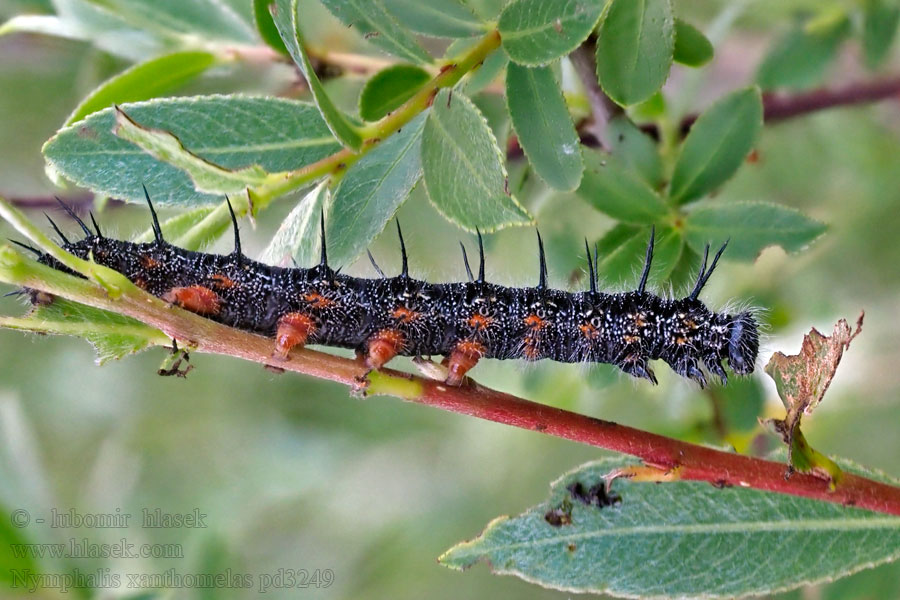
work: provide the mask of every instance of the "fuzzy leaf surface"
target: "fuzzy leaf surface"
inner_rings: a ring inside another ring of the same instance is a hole
[[[630,463],[622,459],[607,459],[584,465],[553,482],[549,499],[516,517],[500,517],[489,523],[483,533],[471,541],[458,544],[438,559],[445,566],[462,570],[481,560],[488,560],[494,573],[515,575],[546,587],[574,592],[604,593],[627,597],[729,597],[769,594],[816,582],[825,581],[900,558],[900,518],[804,498],[740,488],[717,489],[707,483],[679,481],[659,484],[616,480],[612,490],[621,496],[621,502],[604,508],[579,502],[566,487],[580,481],[587,488],[601,481],[610,471]],[[546,517],[553,509],[568,512],[570,523],[552,526]]]
[[[511,60],[520,64],[534,66],[545,65],[569,53],[585,40],[599,20],[604,3],[599,0],[515,0],[506,5],[501,14],[498,23],[503,45]]]
[[[521,146],[538,175],[553,188],[568,191],[576,189],[581,180],[584,167],[578,136],[559,86],[550,67],[528,67],[511,63],[507,66],[506,81],[506,95],[510,116]]]
[[[131,118],[145,127],[171,132],[194,155],[226,169],[237,169],[257,165],[269,173],[291,170],[310,164],[339,150],[341,145],[334,138],[314,105],[290,99],[235,96],[205,96],[161,99],[125,105],[121,107]],[[99,194],[145,204],[141,183],[146,185],[154,202],[164,205],[195,206],[222,202],[222,196],[197,191],[187,173],[150,155],[137,146],[113,134],[114,112],[111,108],[97,112],[78,122],[57,132],[43,147],[45,159],[58,174]]]
[[[507,174],[497,142],[485,119],[469,98],[459,92],[451,97],[445,88],[436,97],[425,124],[422,146],[422,160],[425,184],[429,197],[439,212],[452,222],[473,232],[476,228],[488,232],[514,225],[524,225],[532,222],[532,217],[507,190]]]
[[[607,8],[599,27],[596,51],[597,75],[600,84],[607,95],[620,105],[632,105],[647,99],[660,89],[667,78],[672,63],[675,40],[675,31],[673,11],[670,0],[612,0]]]

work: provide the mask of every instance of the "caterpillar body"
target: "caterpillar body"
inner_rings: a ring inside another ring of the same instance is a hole
[[[387,278],[372,258],[372,263],[381,277],[370,279],[340,274],[328,266],[323,220],[321,262],[312,268],[283,268],[255,262],[242,254],[237,222],[232,210],[236,247],[230,255],[219,255],[185,250],[165,242],[148,194],[155,242],[137,243],[104,237],[92,216],[95,232],[64,206],[86,234],[83,239],[70,243],[51,220],[65,250],[118,271],[142,289],[173,304],[229,326],[274,338],[273,361],[289,360],[291,349],[313,344],[354,349],[371,369],[379,369],[396,355],[419,357],[444,356],[446,384],[461,385],[467,373],[481,358],[537,360],[546,359],[570,363],[611,363],[630,375],[657,383],[648,361],[660,358],[679,374],[705,387],[707,379],[700,365],[726,383],[724,360],[737,375],[753,372],[758,350],[758,325],[750,311],[729,314],[712,312],[697,298],[725,248],[724,244],[707,269],[709,246],[692,293],[681,299],[664,299],[645,290],[653,253],[652,233],[639,286],[632,292],[608,293],[597,290],[596,256],[588,256],[590,290],[569,292],[549,288],[543,246],[538,233],[540,274],[536,287],[507,287],[486,282],[483,247],[479,233],[480,260],[477,278],[472,275],[463,246],[463,256],[469,281],[457,283],[429,283],[409,276],[406,250],[401,233],[402,271],[399,276]],[[57,261],[37,250],[40,262],[65,270]]]

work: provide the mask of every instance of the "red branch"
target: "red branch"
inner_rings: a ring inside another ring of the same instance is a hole
[[[610,422],[533,402],[474,384],[452,387],[440,382],[386,369],[371,376],[370,392],[397,395],[407,400],[449,411],[534,431],[634,456],[651,466],[666,470],[678,469],[677,477],[688,480],[705,481],[718,486],[739,486],[811,498],[900,516],[900,488],[846,473],[833,491],[826,480],[798,473],[785,480],[786,465],[780,463],[699,446]],[[0,250],[6,262],[7,282],[61,296],[98,308],[130,316],[159,329],[172,339],[189,340],[195,351],[233,356],[265,365],[272,365],[273,340],[226,326],[174,307],[140,290],[118,283],[124,293],[114,301],[100,286],[61,273],[22,256],[4,245]],[[280,370],[288,370],[341,383],[358,388],[368,372],[361,362],[308,349],[294,350],[287,361],[273,363]]]
[[[870,103],[893,98],[900,99],[900,77],[891,77],[886,79],[848,84],[837,88],[824,88],[796,94],[788,94],[768,92],[763,95],[764,119],[767,124],[773,123],[831,108]],[[685,135],[699,115],[693,114],[685,117],[681,123],[681,131]]]
[[[787,464],[718,450],[681,441],[596,418],[537,403],[475,384],[453,387],[439,382],[386,369],[382,373],[409,379],[413,389],[403,396],[406,400],[452,412],[542,433],[637,457],[647,464],[665,470],[678,469],[679,479],[709,482],[717,486],[739,486],[811,498],[900,516],[900,489],[846,472],[834,490],[830,490],[828,482],[812,475],[796,473],[786,480]],[[367,369],[359,362],[307,349],[292,352],[290,361],[278,364],[281,368],[342,383],[357,388]],[[236,356],[265,364],[271,362],[272,340],[214,324],[225,332],[198,344],[198,350]],[[387,386],[388,393],[398,393],[394,386]]]
[[[829,483],[815,476],[797,473],[785,480],[786,464],[725,452],[673,439],[595,418],[532,402],[480,386],[449,388],[439,383],[429,383],[421,396],[411,400],[446,410],[535,431],[638,457],[649,465],[668,470],[678,468],[681,480],[705,481],[720,486],[741,486],[834,502],[900,516],[900,489],[846,472],[834,491],[829,490]]]
[[[832,108],[864,104],[891,99],[900,99],[900,77],[890,77],[885,79],[849,84],[831,89],[825,88],[794,94],[774,93],[770,92],[763,94],[764,120],[767,125]],[[594,119],[586,119],[577,125],[582,144],[589,147],[598,147],[602,145],[597,132],[597,124]],[[700,113],[692,113],[683,118],[679,127],[680,134],[685,137]],[[515,135],[509,137],[507,151],[508,158],[515,158],[523,155]],[[647,133],[658,140],[659,133],[655,124],[645,124],[640,128]],[[598,105],[596,98],[591,97],[592,108]]]

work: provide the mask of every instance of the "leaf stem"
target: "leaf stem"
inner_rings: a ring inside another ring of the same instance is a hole
[[[785,464],[708,448],[526,400],[473,383],[459,387],[387,369],[370,375],[367,394],[387,394],[444,410],[538,432],[638,457],[647,465],[664,470],[678,469],[679,479],[709,482],[717,486],[739,486],[811,498],[900,516],[900,488],[849,473],[831,490],[828,481],[809,474],[797,473],[785,480]],[[271,339],[223,325],[172,306],[125,281],[118,283],[118,295],[112,297],[103,286],[50,268],[20,254],[8,244],[0,247],[0,281],[41,291],[87,305],[125,315],[157,328],[170,337],[192,346],[199,352],[231,356],[340,383],[359,389],[367,370],[361,362],[307,349],[292,352],[288,361],[276,361],[272,356],[274,345]],[[16,209],[0,200],[0,213],[26,235],[32,227]],[[79,259],[76,271],[86,274],[105,268]],[[44,237],[39,243],[47,251],[54,245]]]
[[[400,107],[379,121],[362,129],[364,141],[358,153],[345,148],[316,162],[293,171],[268,175],[265,183],[249,190],[254,202],[253,210],[254,214],[277,198],[300,188],[327,175],[341,174],[344,170],[386,139],[399,131],[419,114],[431,106],[433,98],[441,88],[451,87],[460,81],[462,77],[477,67],[494,51],[500,47],[499,31],[493,30],[481,38],[479,42],[463,53],[443,66],[435,77]],[[191,249],[190,243],[210,238],[209,232],[223,229],[230,218],[226,204],[222,204],[180,238]],[[235,207],[238,213],[245,214],[250,207]]]

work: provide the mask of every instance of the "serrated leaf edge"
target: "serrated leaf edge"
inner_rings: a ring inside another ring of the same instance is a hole
[[[525,145],[521,143],[521,139],[515,126],[515,122],[510,111],[509,100],[509,93],[504,93],[504,104],[510,117],[509,122],[515,132],[520,142],[519,144],[533,170],[544,183],[554,190],[566,192],[573,192],[578,189],[584,177],[584,172],[586,168],[585,161],[582,153],[577,131],[574,125],[571,121],[571,114],[569,117],[573,135],[576,141],[576,148],[580,170],[578,180],[573,187],[567,188],[556,188],[551,185],[534,165],[528,150]],[[556,88],[559,93],[558,97],[565,105],[565,98],[560,87]],[[537,68],[549,68],[547,67],[533,67],[524,65],[516,64],[529,70]],[[509,71],[507,68],[506,78],[508,79],[509,75]],[[554,82],[556,80],[555,74],[553,75]]]
[[[765,206],[772,207],[794,213],[821,226],[821,231],[802,246],[792,251],[785,249],[780,244],[776,243],[769,244],[761,248],[755,257],[757,257],[766,249],[770,247],[777,246],[782,248],[789,254],[796,254],[810,247],[822,237],[828,231],[828,224],[808,216],[798,209],[783,205],[765,201],[756,201],[744,200],[740,201],[727,202],[727,206],[731,207],[736,206]],[[687,213],[684,230],[685,232],[691,229],[690,224],[690,216],[693,211],[718,206],[725,206],[720,203],[705,202],[692,205]],[[698,252],[703,249],[699,246],[695,247],[690,242],[690,237],[686,235],[682,235],[686,243],[693,250]]]
[[[508,173],[506,168],[503,154],[499,147],[499,143],[487,120],[475,104],[464,94],[458,90],[454,90],[457,101],[461,100],[471,108],[480,120],[491,141],[491,145],[499,161],[502,174],[508,181]],[[507,196],[529,221],[524,222],[518,221],[510,221],[497,224],[490,228],[480,229],[483,233],[491,233],[512,226],[529,226],[535,224],[535,219],[529,212],[511,192]],[[475,229],[462,224],[444,212],[442,208],[435,203],[428,188],[427,180],[423,177],[424,188],[430,203],[444,218],[466,231],[475,233]],[[441,90],[439,97],[447,90]],[[438,102],[437,96],[434,103]]]

